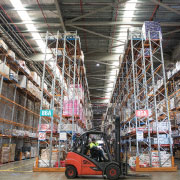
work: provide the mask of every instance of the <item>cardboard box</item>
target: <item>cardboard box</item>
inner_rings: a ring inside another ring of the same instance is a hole
[[[0,72],[5,75],[9,77],[9,73],[10,69],[9,68],[5,63],[0,60]]]
[[[24,75],[19,75],[19,79],[18,83],[21,88],[25,88],[26,90],[27,86],[27,77]]]

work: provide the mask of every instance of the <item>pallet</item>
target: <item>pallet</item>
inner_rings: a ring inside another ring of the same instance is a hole
[[[144,168],[140,167],[139,163],[139,159],[137,156],[136,161],[136,168],[135,166],[134,171],[139,172],[176,172],[178,170],[177,166],[174,165],[174,157],[172,157],[172,167],[146,167]]]
[[[45,168],[47,167],[43,168],[34,167],[33,170],[33,172],[65,172],[66,167],[65,169],[65,167],[55,168],[57,167],[51,168],[47,168],[49,167]]]

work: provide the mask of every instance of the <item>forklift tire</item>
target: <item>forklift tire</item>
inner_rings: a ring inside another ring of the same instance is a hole
[[[77,177],[77,171],[75,167],[73,166],[68,166],[66,167],[65,176],[69,179],[73,179]]]
[[[120,174],[120,169],[117,165],[113,164],[109,165],[106,169],[105,173],[108,179],[113,180],[115,180],[119,178]]]

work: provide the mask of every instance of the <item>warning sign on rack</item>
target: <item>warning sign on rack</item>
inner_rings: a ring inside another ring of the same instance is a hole
[[[137,140],[139,141],[143,141],[144,139],[143,131],[137,131]]]
[[[41,141],[45,141],[46,139],[46,132],[39,132],[38,140]]]
[[[65,132],[61,132],[60,135],[60,140],[66,141],[67,139],[67,133]]]
[[[136,110],[136,117],[141,117],[139,118],[144,117],[148,117],[149,115],[149,111],[147,110]]]

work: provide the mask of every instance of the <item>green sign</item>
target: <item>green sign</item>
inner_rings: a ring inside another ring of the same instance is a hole
[[[40,116],[52,117],[53,115],[53,110],[40,110]]]

